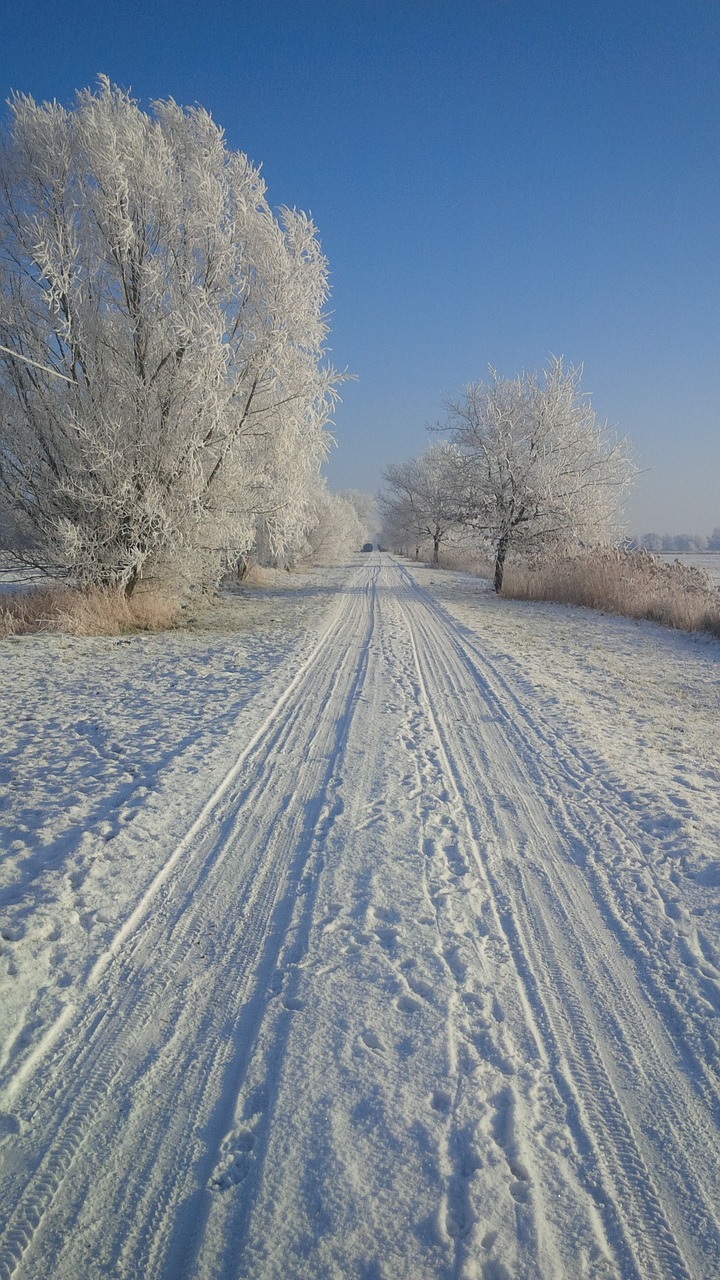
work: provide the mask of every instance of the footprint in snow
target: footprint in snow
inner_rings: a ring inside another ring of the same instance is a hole
[[[21,1126],[19,1121],[16,1117],[4,1112],[0,1112],[0,1144],[16,1137],[20,1132]]]
[[[401,1012],[407,1014],[413,1014],[421,1010],[421,1002],[408,995],[405,994],[398,997],[396,1001],[396,1008]]]
[[[341,903],[332,902],[329,907],[327,913],[320,922],[320,926],[324,935],[333,932],[338,928],[338,917],[342,909]]]
[[[447,1090],[439,1089],[435,1089],[431,1097],[431,1104],[432,1109],[441,1114],[447,1116],[450,1112],[452,1105],[452,1099],[450,1094]]]
[[[386,951],[390,952],[394,951],[402,932],[397,928],[393,926],[379,926],[374,929],[375,935],[381,945]]]
[[[396,909],[377,906],[370,909],[370,913],[377,919],[387,924],[398,924],[401,918],[399,913]]]
[[[255,1135],[249,1131],[235,1135],[232,1150],[228,1152],[223,1163],[211,1177],[208,1184],[210,1190],[223,1192],[229,1190],[238,1185],[246,1178],[250,1168],[253,1149],[255,1145]]]
[[[4,941],[10,943],[15,943],[21,940],[25,931],[23,925],[18,926],[4,926],[0,932],[0,938]]]
[[[370,1029],[367,1029],[361,1033],[360,1038],[364,1045],[370,1050],[374,1052],[384,1052],[384,1045],[377,1033]]]
[[[514,1200],[518,1203],[526,1203],[529,1198],[529,1189],[528,1184],[524,1181],[515,1181],[510,1184],[509,1190]]]

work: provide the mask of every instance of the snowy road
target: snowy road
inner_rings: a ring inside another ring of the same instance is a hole
[[[720,1275],[720,1157],[718,1141],[720,971],[712,931],[682,905],[659,864],[666,832],[651,829],[659,811],[620,793],[595,752],[523,685],[506,651],[465,627],[390,557],[364,557],[339,592],[314,646],[184,831],[93,962],[89,977],[25,1056],[3,1076],[0,1275],[37,1280],[295,1278],[526,1280],[595,1277],[677,1280]]]

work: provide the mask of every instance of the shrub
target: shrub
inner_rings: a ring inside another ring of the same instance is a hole
[[[137,591],[129,598],[121,588],[91,588],[84,590],[61,587],[51,587],[0,594],[0,637],[41,632],[61,632],[78,636],[110,635],[134,631],[159,631],[172,626],[180,612],[179,602],[159,591],[148,588]]]

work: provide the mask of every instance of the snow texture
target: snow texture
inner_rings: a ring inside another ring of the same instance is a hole
[[[717,1138],[720,987],[717,641],[572,608],[497,600],[478,579],[403,564],[377,552],[315,575],[277,575],[273,586],[239,595],[193,631],[115,641],[42,636],[4,641],[0,1097],[0,1277],[316,1280],[539,1280],[685,1280],[720,1275],[720,1157]]]

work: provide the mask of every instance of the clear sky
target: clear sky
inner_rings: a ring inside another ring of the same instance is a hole
[[[642,473],[628,511],[631,531],[709,532],[720,523],[720,8],[717,0],[205,0],[1,0],[0,86],[66,102],[103,71],[146,104],[155,96],[204,105],[225,129],[229,144],[262,165],[270,201],[312,211],[333,275],[331,359],[356,374],[335,417],[338,446],[328,469],[331,487],[378,488],[385,465],[423,450],[427,426],[442,417],[442,399],[495,367],[503,375],[541,367],[551,352],[585,367],[584,385],[599,415],[634,440]]]

